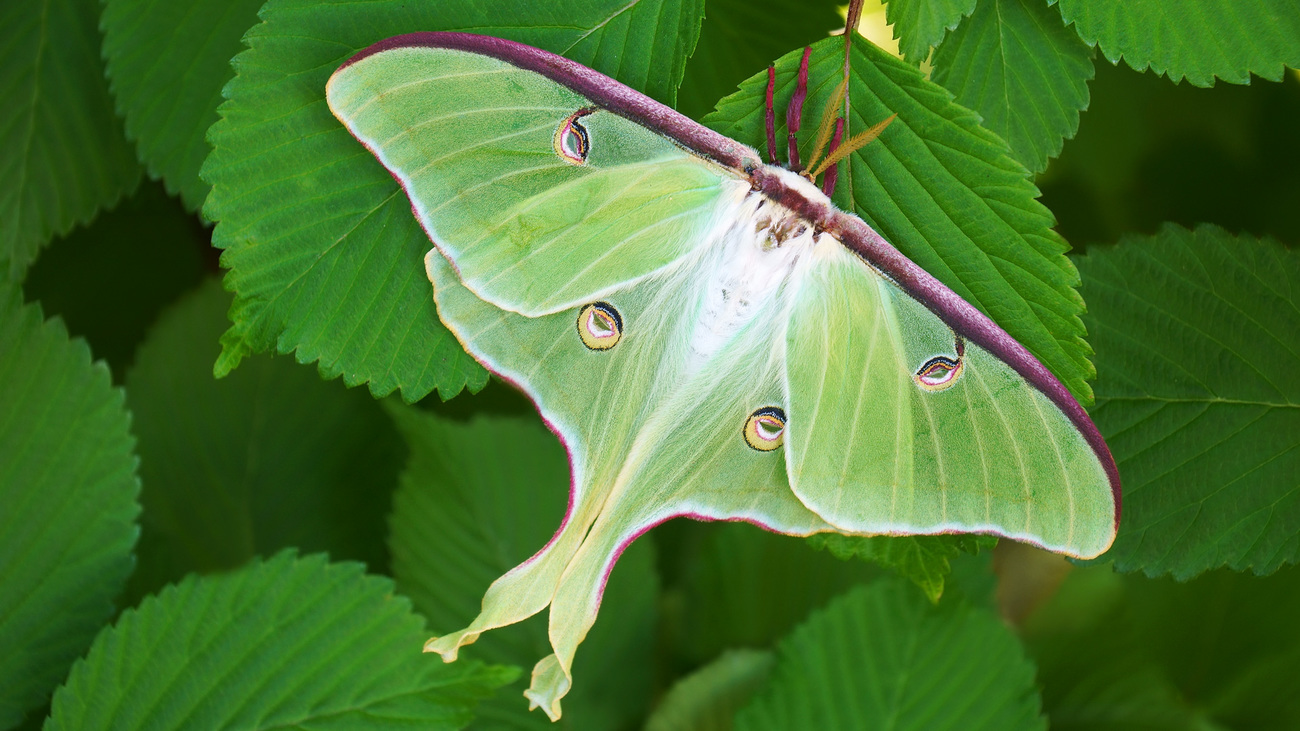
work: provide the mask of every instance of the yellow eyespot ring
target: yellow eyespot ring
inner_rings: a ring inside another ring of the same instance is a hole
[[[782,446],[786,422],[786,417],[782,409],[775,407],[765,407],[754,411],[748,418],[742,431],[746,444],[756,450],[766,452],[772,451]]]
[[[956,360],[943,356],[937,356],[927,361],[917,372],[913,377],[918,386],[926,391],[933,392],[943,391],[955,385],[963,369],[964,361],[960,356]]]
[[[582,117],[591,113],[593,109],[580,109],[562,122],[556,130],[553,140],[553,145],[556,153],[566,162],[573,165],[584,165],[590,149],[590,142],[587,130],[578,120]]]
[[[623,327],[621,316],[613,306],[606,302],[597,302],[585,306],[580,310],[577,320],[577,330],[584,345],[591,350],[607,350],[615,346],[621,338]]]

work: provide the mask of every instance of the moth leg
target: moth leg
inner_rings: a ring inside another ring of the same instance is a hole
[[[796,134],[800,129],[802,113],[807,94],[808,69],[811,47],[806,45],[803,53],[797,79],[796,88],[787,108],[786,119],[787,125],[788,161],[788,169],[797,172],[801,170],[801,165]]]
[[[579,502],[549,543],[532,557],[495,580],[485,594],[479,615],[464,629],[431,639],[424,645],[424,651],[438,653],[446,663],[456,660],[460,647],[474,643],[482,632],[519,622],[537,613],[550,604],[563,579],[566,569],[595,518],[600,503],[597,499]]]

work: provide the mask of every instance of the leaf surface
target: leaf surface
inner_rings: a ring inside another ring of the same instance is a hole
[[[195,0],[181,3],[158,0],[104,0],[102,23],[104,34],[103,52],[118,112],[125,118],[125,132],[134,142],[150,176],[162,179],[169,194],[179,194],[189,210],[198,211],[209,189],[199,177],[199,169],[210,148],[204,135],[216,120],[222,86],[233,76],[229,61],[242,49],[240,38],[255,21],[263,0]]]
[[[435,634],[466,626],[478,612],[484,592],[493,580],[529,557],[548,542],[565,514],[570,472],[563,447],[534,417],[479,416],[466,424],[408,408],[389,409],[411,448],[411,457],[394,500],[391,528],[392,567],[400,588],[429,620]],[[649,703],[658,582],[650,543],[644,538],[630,546],[619,561],[604,594],[601,617],[575,657],[579,680],[564,701],[558,727],[589,731],[623,728],[639,717]],[[463,651],[466,656],[528,667],[552,651],[547,636],[546,611],[517,625],[494,630]],[[529,713],[522,682],[504,688],[484,705],[477,728],[555,729],[540,711]]]
[[[773,652],[766,650],[735,649],[726,651],[714,661],[677,681],[665,696],[647,722],[645,731],[731,731],[734,714],[760,688],[765,684],[775,660]]]
[[[1265,579],[1218,570],[1189,582],[1116,575],[1106,566],[1076,568],[1052,600],[1030,618],[1024,629],[1027,644],[1039,664],[1044,706],[1053,728],[1071,731],[1215,731],[1231,729],[1293,728],[1300,724],[1300,698],[1294,692],[1294,680],[1300,672],[1300,636],[1294,630],[1295,617],[1300,613],[1300,570],[1290,566]]]
[[[1185,79],[1194,86],[1211,87],[1216,78],[1239,85],[1249,83],[1251,73],[1276,82],[1281,79],[1285,66],[1300,67],[1300,6],[1291,0],[1181,0],[1173,4],[1164,0],[1059,0],[1062,15],[1089,45],[1100,46],[1104,56],[1114,64],[1123,59],[1131,68],[1168,76],[1173,82]]]
[[[739,83],[793,47],[800,47],[825,38],[830,31],[843,27],[844,19],[837,11],[837,3],[824,0],[765,0],[761,3],[738,0],[708,0],[697,46],[687,65],[677,100],[677,109],[693,119],[699,119],[713,109],[719,99],[735,91]]]
[[[0,10],[0,268],[6,277],[17,280],[43,244],[92,218],[102,208],[111,206],[138,183],[140,170],[135,154],[123,135],[122,123],[115,116],[100,57],[99,4],[96,0],[35,0],[4,3]]]
[[[0,448],[0,620],[0,729],[15,726],[26,712],[43,702],[112,614],[114,601],[133,565],[131,552],[136,542],[139,486],[129,416],[104,364],[92,361],[85,341],[70,340],[60,320],[45,321],[38,305],[23,305],[17,287],[0,282]]]
[[[894,29],[894,37],[899,40],[899,49],[908,63],[919,64],[929,56],[931,48],[939,45],[947,32],[956,28],[963,18],[970,15],[976,8],[977,0],[892,0],[886,4],[886,18]]]
[[[952,570],[950,561],[963,553],[977,554],[982,550],[989,550],[998,543],[996,537],[976,535],[861,536],[851,536],[832,533],[809,536],[808,541],[815,547],[826,550],[838,558],[845,560],[856,558],[881,565],[908,579],[922,590],[931,602],[937,602],[944,591],[945,579]]]
[[[876,140],[849,157],[850,164],[843,165],[833,200],[841,209],[854,211],[896,248],[987,315],[1030,350],[1086,405],[1092,394],[1085,380],[1094,374],[1082,322],[1083,300],[1075,290],[1079,275],[1064,253],[1069,246],[1052,230],[1053,215],[1036,200],[1038,192],[1021,165],[1011,158],[1006,143],[979,125],[977,115],[954,103],[950,92],[924,79],[919,71],[855,35],[852,60],[850,133],[860,132],[895,113],[899,116]],[[761,145],[766,74],[745,81],[740,91],[724,99],[704,122],[715,130],[751,145]],[[814,45],[806,110],[816,119],[842,77],[843,42],[829,39]],[[800,52],[794,51],[778,60],[776,100],[781,109],[793,93]],[[808,122],[799,133],[805,160],[809,158],[816,127]],[[778,139],[785,138],[784,119],[778,115]]]
[[[288,358],[256,357],[227,379],[214,380],[210,370],[231,297],[211,279],[163,315],[138,352],[136,364],[127,374],[127,388],[142,460],[144,520],[140,575],[132,581],[133,595],[148,593],[188,573],[234,569],[258,555],[268,556],[285,547],[328,552],[332,558],[364,561],[375,571],[386,570],[385,517],[403,457],[401,441],[381,407],[362,391],[347,391]]]
[[[1110,557],[1121,570],[1187,578],[1220,565],[1265,574],[1300,558],[1300,383],[1291,370],[1300,352],[1295,334],[1300,333],[1300,256],[1268,239],[1232,235],[1213,225],[1190,230],[1169,224],[1153,237],[1127,236],[1115,247],[1095,248],[1078,260],[1090,309],[1086,319],[1097,349],[1097,402],[1092,414],[1117,459],[1124,488],[1124,513]]]
[[[343,1],[272,0],[260,12],[261,21],[244,37],[249,49],[235,58],[236,77],[227,86],[219,120],[209,132],[214,148],[201,173],[214,188],[203,212],[217,224],[213,243],[225,250],[226,286],[237,294],[216,372],[226,374],[248,353],[258,351],[295,352],[299,362],[317,361],[326,378],[342,376],[349,386],[366,382],[376,396],[399,389],[409,402],[436,390],[447,399],[464,388],[481,389],[487,376],[438,321],[422,261],[431,244],[412,216],[408,199],[378,161],[329,113],[323,93],[329,75],[354,53],[384,38],[412,31],[457,30],[506,37],[567,55],[671,104],[698,36],[702,6],[699,0],[595,0],[565,5],[504,3],[488,7],[468,1],[412,4],[398,0]]]
[[[1049,158],[1059,155],[1064,141],[1073,137],[1078,128],[1080,111],[1089,107],[1088,83],[1093,77],[1092,51],[1072,29],[1064,26],[1058,11],[1039,0],[981,0],[974,13],[943,41],[934,55],[932,80],[953,92],[958,102],[982,114],[983,125],[1006,140],[1014,157],[1034,173],[1045,171]]]
[[[1022,729],[1046,729],[1034,680],[1035,670],[1017,639],[991,610],[974,608],[962,602],[946,602],[934,607],[904,582],[883,580],[852,590],[812,616],[777,647],[777,660],[767,687],[736,715],[736,731],[801,728],[837,729],[888,728],[898,731],[951,729],[1014,731]]]
[[[354,563],[329,564],[324,556],[296,557],[291,551],[228,574],[201,578],[193,575],[123,614],[112,628],[105,629],[55,697],[46,730],[127,728],[208,729],[459,729],[471,720],[475,704],[517,674],[517,670],[465,662],[448,666],[420,652],[424,626],[405,598],[394,595],[391,580],[363,574],[363,567]]]

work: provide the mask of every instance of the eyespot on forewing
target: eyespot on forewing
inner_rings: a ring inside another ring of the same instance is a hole
[[[597,302],[585,306],[580,310],[577,320],[577,329],[583,344],[590,350],[607,350],[615,346],[621,338],[623,330],[623,322],[620,314],[613,306],[606,302]]]
[[[913,378],[917,385],[924,390],[931,392],[939,392],[951,387],[957,382],[963,368],[964,362],[961,358],[954,359],[944,356],[937,356],[927,361],[914,375]]]
[[[747,419],[743,429],[743,435],[747,445],[756,450],[766,452],[775,450],[783,444],[784,433],[786,425],[786,417],[782,409],[775,407],[766,407],[755,410]]]
[[[590,147],[590,139],[587,130],[580,122],[580,118],[591,113],[591,109],[581,109],[568,117],[558,127],[553,139],[554,150],[565,162],[575,165],[585,165]]]

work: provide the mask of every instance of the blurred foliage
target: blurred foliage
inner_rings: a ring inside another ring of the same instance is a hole
[[[751,144],[759,143],[767,65],[775,65],[779,137],[802,45],[815,45],[803,140],[838,78],[842,42],[822,38],[843,22],[834,3],[781,0],[581,0],[571,3],[404,2],[45,0],[0,8],[0,281],[0,505],[0,729],[48,727],[551,728],[520,696],[528,665],[547,651],[545,615],[486,635],[452,666],[417,652],[423,639],[468,621],[487,583],[544,544],[565,508],[565,455],[524,397],[474,364],[437,320],[419,260],[429,244],[392,179],[324,108],[323,80],[356,49],[397,32],[458,29],[508,37],[564,53]],[[893,0],[876,45],[901,47],[905,62],[859,39],[853,50],[853,129],[897,111],[900,120],[843,166],[835,198],[1020,337],[1081,397],[1096,389],[1095,417],[1119,461],[1127,508],[1114,549],[1091,566],[1025,559],[1034,549],[1008,544],[971,556],[982,537],[820,539],[830,551],[743,525],[671,520],[631,546],[612,575],[601,618],[581,651],[561,727],[584,729],[858,728],[887,717],[899,728],[1042,728],[1069,729],[1233,730],[1300,727],[1300,568],[1297,360],[1300,204],[1300,6],[1285,0]],[[414,406],[372,398],[397,391]]]

